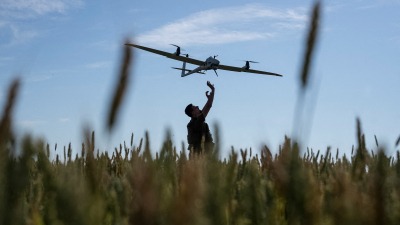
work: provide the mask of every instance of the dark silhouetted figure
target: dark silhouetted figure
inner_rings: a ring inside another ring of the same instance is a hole
[[[197,106],[190,104],[185,108],[185,114],[192,118],[187,125],[188,135],[187,134],[188,144],[189,144],[188,149],[190,153],[194,153],[198,154],[204,152],[202,151],[208,152],[212,150],[214,145],[212,136],[208,125],[205,120],[211,108],[213,103],[215,90],[214,85],[207,81],[207,85],[211,90],[211,92],[207,91],[206,93],[207,101],[202,110]]]

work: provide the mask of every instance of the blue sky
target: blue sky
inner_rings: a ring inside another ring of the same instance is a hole
[[[233,144],[236,149],[253,148],[256,152],[264,142],[275,152],[286,136],[292,136],[299,89],[299,74],[310,12],[313,1],[204,1],[200,3],[176,1],[133,1],[33,0],[3,0],[0,7],[0,106],[4,106],[7,88],[13,77],[19,76],[23,81],[15,115],[15,128],[19,135],[32,132],[35,137],[44,137],[52,147],[56,142],[61,147],[70,143],[80,152],[84,126],[96,130],[98,149],[111,151],[116,145],[124,141],[128,142],[133,131],[135,144],[149,130],[153,151],[158,150],[168,128],[172,132],[175,145],[180,149],[181,142],[186,142],[186,125],[190,119],[183,112],[188,102],[201,106],[206,102],[207,80],[215,84],[216,92],[214,104],[207,119],[209,125],[219,124],[224,156]],[[396,150],[394,144],[400,133],[400,109],[398,101],[400,78],[400,0],[376,0],[354,1],[332,0],[322,2],[321,31],[312,70],[313,84],[308,94],[307,127],[303,143],[311,148],[325,150],[328,145],[348,154],[356,140],[356,116],[361,119],[368,147],[375,148],[374,134],[390,153]],[[174,53],[175,48],[169,44],[179,44],[191,57],[203,60],[212,55],[217,55],[222,64],[242,66],[245,60],[260,61],[252,68],[284,74],[282,78],[220,71],[217,78],[213,72],[181,78],[179,72],[169,68],[182,66],[180,62],[134,49],[133,75],[116,128],[110,138],[106,133],[105,123],[112,91],[115,84],[124,41],[128,38],[135,43]]]

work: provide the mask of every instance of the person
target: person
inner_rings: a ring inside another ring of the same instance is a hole
[[[207,152],[212,150],[214,145],[212,136],[208,125],[205,120],[211,108],[213,103],[215,90],[214,85],[207,81],[207,85],[211,90],[211,92],[207,91],[206,92],[207,101],[201,111],[198,106],[194,106],[193,104],[189,104],[185,109],[185,114],[191,118],[189,123],[187,125],[188,134],[187,136],[189,147],[188,145],[188,150],[192,153],[198,154],[203,152],[203,150]]]

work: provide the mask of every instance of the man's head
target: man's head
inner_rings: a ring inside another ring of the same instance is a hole
[[[187,116],[192,117],[199,114],[201,112],[198,106],[195,106],[191,104],[189,104],[185,109],[185,113]]]

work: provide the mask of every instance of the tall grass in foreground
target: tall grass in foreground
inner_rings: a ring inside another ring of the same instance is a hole
[[[217,144],[213,152],[207,155],[187,157],[184,144],[180,151],[173,145],[169,132],[161,149],[153,157],[148,133],[138,144],[133,142],[133,133],[129,146],[125,143],[110,152],[100,152],[95,149],[95,133],[91,131],[85,132],[85,140],[79,154],[72,155],[71,145],[64,149],[62,156],[57,155],[55,161],[50,158],[50,146],[41,140],[25,136],[20,142],[12,133],[12,113],[18,91],[19,83],[17,79],[11,86],[0,124],[0,224],[29,224],[33,225],[52,224],[60,225],[69,224],[79,225],[106,224],[248,224],[344,224],[400,224],[400,152],[394,157],[388,157],[376,139],[377,149],[367,149],[360,120],[357,120],[357,146],[349,157],[330,150],[323,151],[301,150],[297,142],[285,137],[275,156],[267,146],[259,150],[260,154],[253,155],[252,151],[232,149],[227,159],[218,159],[218,132],[215,133]],[[107,125],[107,130],[112,131],[127,87],[125,83],[129,79],[130,51],[125,49],[119,80],[111,104]],[[303,71],[301,75],[303,93],[310,78],[308,73],[318,25],[319,3],[314,8]]]
[[[203,155],[189,159],[184,150],[178,152],[168,136],[162,148],[154,158],[150,153],[148,136],[138,144],[125,145],[111,152],[100,153],[90,148],[94,143],[83,143],[81,154],[74,155],[69,154],[51,161],[47,152],[48,146],[43,142],[26,136],[22,142],[22,154],[14,157],[9,145],[1,144],[0,187],[0,224],[201,224],[379,224],[400,224],[400,152],[395,158],[386,156],[383,150],[372,151],[366,150],[363,137],[351,156],[342,156],[327,149],[324,154],[310,150],[301,155],[296,144],[286,137],[277,154],[273,155],[266,145],[260,155],[252,155],[248,150],[240,150],[240,154],[233,149],[228,158],[222,161],[214,155]]]

